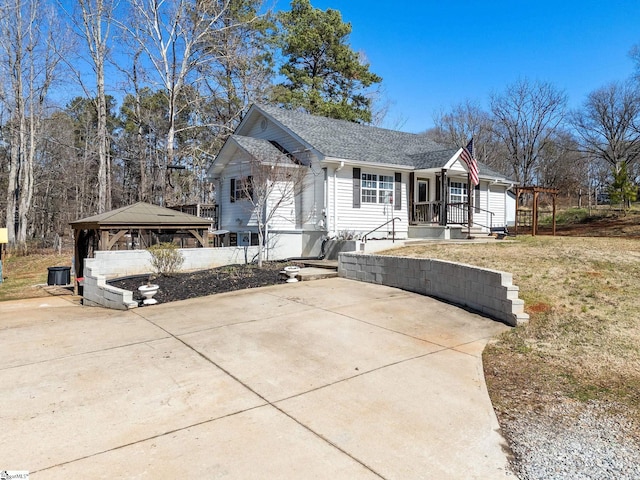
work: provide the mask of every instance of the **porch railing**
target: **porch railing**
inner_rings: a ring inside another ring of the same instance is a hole
[[[186,205],[177,205],[168,208],[203,218],[211,219],[212,223],[212,230],[216,230],[218,227],[219,216],[218,213],[218,205],[214,204],[190,204]]]
[[[423,202],[414,204],[412,214],[412,224],[440,224],[441,212],[443,204],[440,200],[432,202]],[[448,203],[446,206],[446,216],[447,224],[456,225],[468,225],[468,203]],[[488,210],[473,206],[473,225],[477,226],[484,227],[490,230],[493,226],[494,213]]]
[[[447,224],[454,224],[467,225],[468,221],[468,204],[464,203],[448,203],[447,206]]]
[[[447,220],[449,224],[453,224],[468,225],[468,209],[469,207],[467,203],[452,203],[447,205]],[[484,227],[490,230],[493,226],[493,221],[494,213],[488,210],[473,206],[473,218],[472,216],[473,225]],[[477,220],[479,218],[488,218],[488,226]]]
[[[439,222],[440,212],[442,201],[434,201],[432,202],[425,202],[417,203],[413,205],[413,213],[412,217],[413,223],[435,223]]]

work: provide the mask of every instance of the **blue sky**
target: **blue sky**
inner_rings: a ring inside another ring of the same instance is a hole
[[[468,99],[474,100],[487,107],[490,93],[504,91],[505,87],[520,78],[547,81],[567,92],[570,107],[578,107],[590,92],[613,81],[627,79],[635,68],[627,53],[634,44],[640,44],[640,0],[579,1],[570,0],[508,1],[440,1],[422,0],[393,2],[369,0],[310,0],[313,6],[324,10],[330,8],[340,10],[344,20],[352,24],[351,47],[365,53],[371,65],[371,70],[382,77],[386,97],[392,104],[383,126],[418,133],[432,126],[434,113]],[[279,0],[277,4],[279,9],[289,9],[289,1]]]

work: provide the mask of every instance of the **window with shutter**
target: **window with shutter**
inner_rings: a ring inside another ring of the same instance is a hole
[[[360,208],[361,202],[361,183],[360,185],[361,179],[361,168],[353,168],[353,208]]]

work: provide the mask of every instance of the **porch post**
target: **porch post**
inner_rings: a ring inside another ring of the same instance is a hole
[[[414,207],[415,197],[414,199],[415,193],[415,172],[410,172],[409,177],[409,194],[408,192],[409,199],[408,204],[408,208],[409,224],[415,224],[415,214]]]
[[[447,213],[448,197],[447,178],[446,174],[447,170],[442,168],[441,173],[441,194],[440,217],[440,226],[446,226],[448,222]]]

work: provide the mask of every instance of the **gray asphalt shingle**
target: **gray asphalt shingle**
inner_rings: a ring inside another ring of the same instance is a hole
[[[403,166],[416,169],[440,169],[451,159],[458,149],[437,143],[423,135],[390,130],[346,121],[311,115],[300,111],[283,109],[275,106],[261,104],[256,107],[320,152],[324,157],[364,162]],[[478,162],[480,175],[509,180],[505,176],[493,170],[483,163]]]

